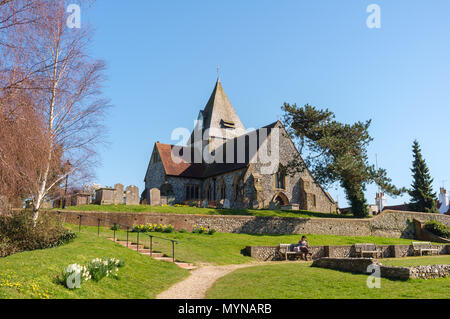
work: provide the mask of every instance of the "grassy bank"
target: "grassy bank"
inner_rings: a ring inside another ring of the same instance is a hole
[[[282,243],[298,243],[301,237],[300,235],[260,235],[240,234],[216,233],[212,235],[185,233],[172,233],[168,234],[160,233],[151,233],[154,235],[160,237],[177,240],[179,242],[176,246],[176,258],[181,261],[191,262],[196,264],[203,263],[212,263],[220,265],[245,263],[253,260],[252,258],[242,255],[241,251],[247,246],[276,246]],[[411,240],[404,239],[373,237],[362,237],[323,235],[307,235],[309,243],[314,246],[333,245],[352,245],[356,243],[364,243],[369,242],[381,245],[406,244],[411,244]],[[172,256],[172,248],[170,242],[155,238],[153,241],[153,249]],[[113,237],[113,232],[107,228],[101,228],[101,236],[109,237]],[[82,231],[96,235],[97,233],[97,227],[82,227]],[[121,240],[126,240],[126,231],[121,230],[116,233],[117,238]],[[149,247],[149,237],[144,235],[140,235],[140,242]],[[137,238],[136,233],[129,233],[129,240],[135,242]],[[78,226],[71,226],[74,231],[78,231]]]
[[[65,210],[76,211],[112,212],[128,212],[141,213],[150,212],[155,213],[178,214],[201,215],[228,215],[251,216],[261,216],[307,218],[353,218],[353,215],[346,215],[330,214],[317,212],[286,210],[263,210],[241,209],[224,209],[202,208],[193,207],[161,206],[135,205],[137,206],[115,205],[87,205],[68,207]]]
[[[426,280],[395,281],[381,278],[381,289],[369,289],[366,284],[368,276],[352,274],[328,269],[314,268],[310,267],[310,263],[286,263],[264,266],[259,266],[238,270],[218,280],[208,292],[207,297],[213,299],[244,299],[248,298],[261,299],[369,299],[400,299],[417,298],[426,299],[430,298],[445,299],[450,298],[450,278]]]
[[[188,276],[188,271],[183,270],[170,263],[156,261],[125,248],[105,238],[98,238],[91,232],[83,232],[71,243],[55,248],[21,253],[0,259],[0,299],[19,298],[60,298],[64,299],[93,298],[97,299],[108,298],[118,299],[127,298],[139,299],[146,298],[152,298],[173,284]],[[83,264],[97,257],[114,257],[125,261],[125,266],[119,270],[120,279],[105,278],[98,282],[90,281],[83,283],[80,289],[69,290],[56,282],[56,277],[63,268],[73,263]]]
[[[450,255],[441,255],[443,256],[417,257],[411,257],[395,259],[384,259],[382,262],[383,265],[396,266],[408,267],[412,266],[433,265],[450,264]]]

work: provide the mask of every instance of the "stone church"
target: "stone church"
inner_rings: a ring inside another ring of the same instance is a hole
[[[295,145],[288,135],[282,123],[278,121],[248,133],[225,93],[219,78],[204,110],[200,111],[196,125],[187,145],[179,146],[156,143],[153,150],[145,177],[145,189],[142,194],[141,201],[150,205],[171,204],[193,204],[205,207],[217,207],[243,209],[248,208],[259,209],[274,208],[297,209],[329,213],[336,213],[337,205],[330,195],[316,182],[308,170],[292,175],[286,174],[284,167],[294,158],[300,155]]]

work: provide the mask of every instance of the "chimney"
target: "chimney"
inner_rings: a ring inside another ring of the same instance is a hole
[[[384,193],[377,193],[376,196],[376,204],[378,208],[378,212],[381,213],[386,205],[387,204],[387,200]]]
[[[441,205],[440,204],[439,210],[441,214],[444,214],[448,212],[450,207],[449,206],[449,200],[448,195],[445,188],[440,188],[439,201]]]

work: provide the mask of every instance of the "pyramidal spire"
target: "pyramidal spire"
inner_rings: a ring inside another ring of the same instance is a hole
[[[204,109],[203,113],[204,117],[204,129],[210,128],[242,130],[244,131],[242,134],[246,133],[245,132],[245,128],[240,119],[236,111],[229,100],[223,88],[220,78],[218,77],[213,91],[207,104]]]
[[[246,132],[245,128],[231,103],[228,98],[222,86],[220,77],[218,77],[212,93],[203,111],[199,112],[202,119],[202,131],[204,132],[209,129],[209,139],[211,144],[211,150],[215,149],[226,141],[226,137],[233,138],[245,134]]]

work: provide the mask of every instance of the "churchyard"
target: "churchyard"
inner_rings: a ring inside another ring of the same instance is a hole
[[[152,244],[153,252],[172,257],[172,243],[163,239],[175,240],[175,260],[193,264],[198,270],[189,271],[178,267],[172,262],[158,261],[118,243],[128,240],[130,247],[137,242],[139,234],[121,229],[114,231],[109,227],[100,227],[66,224],[67,228],[75,232],[78,236],[73,241],[55,248],[20,253],[0,259],[0,298],[82,298],[156,298],[176,285],[195,277],[197,271],[207,267],[229,267],[236,270],[230,272],[207,287],[204,298],[223,299],[257,298],[266,299],[328,298],[351,299],[367,298],[371,299],[384,298],[449,298],[450,278],[432,279],[428,280],[418,279],[404,281],[381,278],[381,286],[378,290],[368,288],[366,282],[369,275],[355,274],[329,269],[311,267],[311,262],[300,261],[274,262],[262,262],[252,258],[245,253],[246,246],[275,246],[282,242],[295,244],[299,239],[299,235],[242,234],[223,233],[203,234],[182,231],[166,233],[157,232],[149,233],[154,236]],[[118,258],[125,261],[125,266],[121,270],[118,278],[106,278],[98,282],[89,281],[83,284],[80,289],[68,289],[55,280],[61,270],[69,263],[83,263],[100,256]],[[311,246],[333,245],[342,246],[368,242],[384,245],[410,245],[413,240],[400,238],[322,235],[306,235]],[[450,255],[400,258],[380,260],[384,265],[405,266],[441,264],[450,264]],[[149,237],[140,234],[141,251],[150,247]]]

